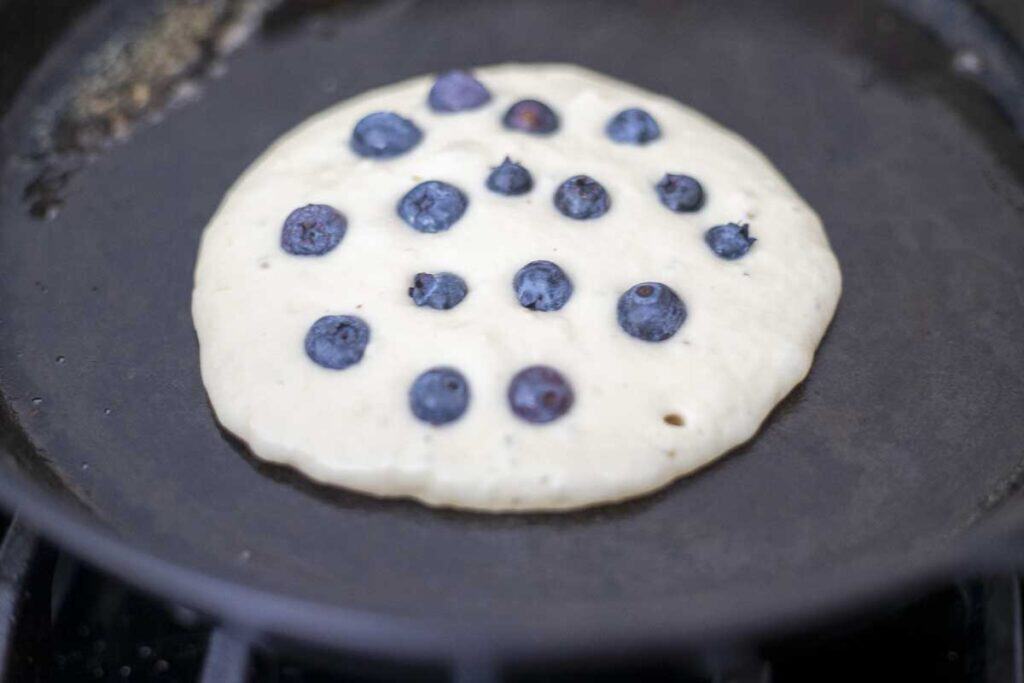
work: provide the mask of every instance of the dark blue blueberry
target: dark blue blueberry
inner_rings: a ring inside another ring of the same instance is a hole
[[[548,134],[557,130],[559,126],[559,116],[547,105],[537,100],[527,99],[516,102],[510,107],[503,118],[503,123],[506,128],[523,132],[535,134]]]
[[[674,212],[691,212],[699,210],[704,205],[704,192],[700,183],[695,179],[686,175],[666,174],[662,180],[657,184],[656,189],[661,203]]]
[[[493,169],[486,182],[486,186],[491,190],[502,195],[511,196],[521,195],[529,192],[533,186],[533,177],[526,168],[506,157],[500,165]]]
[[[573,292],[573,284],[564,271],[553,262],[541,260],[530,262],[518,271],[514,277],[513,285],[518,301],[523,307],[537,311],[555,311],[560,309],[567,303]]]
[[[580,220],[597,218],[605,214],[610,207],[611,201],[607,192],[601,184],[588,176],[579,175],[571,178],[564,182],[555,193],[554,200],[555,205],[562,214],[568,217]]]
[[[508,398],[512,411],[519,417],[528,422],[539,424],[551,422],[567,413],[574,403],[574,394],[571,386],[561,373],[551,367],[538,365],[525,368],[513,377],[508,390]]]
[[[622,111],[613,117],[606,126],[606,133],[614,142],[642,145],[657,139],[662,134],[658,123],[649,113],[644,110],[636,108],[631,108]]]
[[[376,112],[368,115],[359,121],[354,128],[350,142],[351,149],[360,156],[380,159],[398,156],[412,149],[422,140],[423,134],[415,123],[392,112]]]
[[[342,240],[347,230],[347,220],[342,214],[328,205],[312,204],[294,210],[286,219],[283,226],[280,243],[284,250],[294,255],[322,255],[334,249]]]
[[[338,315],[320,317],[311,327],[305,338],[305,351],[312,361],[325,368],[340,370],[360,362],[370,338],[370,329],[363,320],[354,316]]]
[[[623,330],[634,337],[645,341],[658,342],[663,341],[673,336],[687,319],[687,307],[674,291],[665,284],[654,282],[646,282],[635,285],[624,293],[618,301],[617,312],[618,323]]]
[[[485,86],[468,72],[463,70],[451,70],[440,75],[429,92],[428,103],[433,110],[439,112],[456,112],[474,109],[484,105],[491,100],[491,94]]]
[[[410,388],[409,397],[411,411],[418,419],[436,426],[452,422],[460,418],[466,411],[470,398],[470,388],[465,378],[459,371],[449,367],[435,367],[419,375]]]
[[[449,273],[440,273],[436,275],[427,273],[419,273],[414,276],[413,285],[408,291],[410,296],[417,306],[426,306],[439,310],[448,310],[459,304],[467,296],[468,288],[464,280],[459,276]]]
[[[405,222],[418,231],[426,233],[435,233],[447,230],[462,217],[468,205],[468,200],[461,190],[450,184],[439,181],[427,181],[416,186],[403,197],[398,206],[398,212]]]
[[[711,228],[705,234],[705,241],[715,254],[726,260],[735,260],[745,255],[757,239],[749,236],[749,226],[745,224],[728,223]]]

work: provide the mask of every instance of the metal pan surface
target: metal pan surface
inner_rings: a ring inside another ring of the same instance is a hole
[[[41,103],[74,84],[82,58],[107,42],[132,3],[103,2],[70,30],[18,92],[4,122],[0,185],[0,371],[6,451],[0,495],[48,533],[123,576],[244,625],[361,648],[425,653],[469,646],[529,650],[601,643],[674,643],[794,620],[958,566],[994,534],[1024,523],[1024,503],[1016,493],[1024,459],[1024,151],[1005,112],[950,65],[954,58],[937,37],[880,2],[682,1],[352,2],[316,21],[268,25],[227,60],[227,73],[206,83],[202,95],[106,150],[65,183],[60,214],[47,222],[31,217],[21,196],[39,169],[25,157]],[[756,439],[709,469],[642,500],[567,515],[490,516],[442,511],[315,486],[291,471],[260,465],[217,428],[202,388],[189,310],[192,274],[200,232],[232,180],[275,138],[317,110],[366,89],[429,71],[512,60],[575,62],[678,98],[739,132],[765,152],[823,217],[844,272],[844,297],[809,379],[782,404]]]

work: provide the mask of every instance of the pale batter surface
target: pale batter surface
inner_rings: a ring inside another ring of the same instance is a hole
[[[487,106],[468,112],[437,114],[426,105],[432,75],[388,86],[339,104],[301,124],[264,153],[233,186],[204,232],[195,277],[193,316],[200,344],[202,376],[218,420],[263,459],[293,466],[316,480],[382,496],[410,496],[432,505],[499,511],[564,509],[618,500],[651,491],[707,463],[753,436],[771,409],[805,377],[840,296],[840,271],[818,216],[752,145],[680,103],[572,65],[507,65],[474,70],[494,97]],[[616,301],[625,290],[645,280],[666,283],[685,301],[689,316],[674,337],[658,344],[632,338],[616,324]],[[575,404],[561,419],[542,425],[526,423],[510,411],[507,383],[520,369],[537,363],[557,368],[574,388]],[[471,387],[472,401],[463,417],[439,428],[416,419],[409,408],[409,387],[419,374],[435,365],[459,368]],[[319,367],[304,353],[304,338],[312,323],[324,315],[357,315],[368,323],[372,336],[361,362],[341,371]],[[442,180],[460,187],[470,201],[465,215],[447,232],[424,234],[409,228],[395,211],[401,197],[422,180]],[[322,257],[293,256],[280,248],[282,221],[296,208],[313,202],[331,205],[348,217],[348,230],[339,246]],[[353,125],[366,114],[391,110],[416,122],[425,137],[411,152],[388,160],[361,159],[348,147]],[[561,311],[537,312],[520,307],[512,290],[513,275],[527,262],[544,259],[558,263],[572,279],[576,291]],[[607,187],[612,208],[599,219],[575,221],[556,211],[551,198],[563,180],[586,173]],[[456,308],[443,311],[416,307],[406,292],[416,272],[459,273],[470,292]],[[553,136],[530,135],[502,128],[501,117],[513,102],[526,98],[542,99],[560,115],[561,127]],[[660,122],[661,138],[645,146],[613,143],[604,132],[608,118],[629,107],[643,107]],[[672,213],[661,204],[653,188],[666,172],[690,174],[703,184],[707,203],[695,213]],[[744,257],[731,262],[715,256],[703,239],[708,227],[746,221],[757,242]],[[531,171],[535,188],[519,198],[489,192],[484,180],[507,154]]]

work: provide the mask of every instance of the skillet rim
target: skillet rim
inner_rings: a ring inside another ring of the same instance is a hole
[[[555,608],[528,620],[426,619],[382,615],[287,596],[193,568],[144,549],[89,520],[85,514],[28,479],[23,473],[11,471],[12,477],[0,476],[0,502],[14,511],[16,523],[22,520],[48,539],[109,574],[164,601],[188,606],[252,640],[264,635],[272,640],[293,641],[386,657],[445,661],[564,658],[627,652],[732,646],[770,634],[773,639],[844,614],[861,613],[873,605],[931,587],[949,577],[967,577],[1024,566],[1024,500],[1008,499],[961,541],[932,546],[909,557],[895,551],[871,557],[871,561],[849,573],[833,572],[812,577],[792,576],[764,591],[759,587],[730,595],[730,600],[695,610],[683,600],[637,610],[625,618],[619,603],[607,603],[565,616]],[[0,454],[14,458],[7,448],[0,448]]]

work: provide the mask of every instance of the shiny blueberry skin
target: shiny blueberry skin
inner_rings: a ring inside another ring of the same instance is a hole
[[[622,111],[613,117],[606,126],[606,133],[614,142],[641,145],[646,144],[659,138],[661,134],[660,126],[654,118],[646,111],[638,108],[631,108]]]
[[[539,424],[547,423],[557,419],[567,413],[573,405],[574,399],[573,389],[563,375],[551,367],[538,365],[525,368],[515,375],[509,385],[508,398],[511,409],[518,417],[530,423]]]
[[[408,152],[422,140],[423,134],[415,123],[392,112],[375,112],[364,117],[355,125],[350,142],[351,149],[361,157],[384,159],[395,157]]]
[[[327,205],[311,204],[294,210],[285,220],[282,230],[280,242],[282,249],[291,254],[302,256],[318,256],[323,255],[335,248],[342,241],[347,229],[347,220],[344,215]]]
[[[493,169],[486,182],[487,188],[496,193],[508,196],[518,196],[529,192],[533,186],[533,178],[529,171],[520,164],[506,157],[501,164]]]
[[[573,284],[564,271],[557,265],[549,261],[532,261],[520,269],[514,277],[513,287],[519,302],[522,306],[531,310],[546,312],[559,310],[568,302],[573,292]]]
[[[465,412],[470,400],[470,391],[468,382],[458,370],[450,367],[435,367],[419,375],[412,385],[409,392],[409,402],[411,411],[420,420],[436,426],[447,424],[459,419]]]
[[[409,288],[408,293],[417,306],[425,306],[438,310],[447,310],[456,306],[464,299],[468,292],[468,288],[464,280],[456,274],[448,273],[431,274],[427,273],[417,273],[413,280],[413,286]]]
[[[554,203],[557,209],[564,215],[572,219],[582,220],[598,218],[607,212],[611,204],[610,196],[602,185],[594,179],[584,175],[578,175],[567,180],[559,187],[554,197]]]
[[[674,212],[691,212],[698,211],[703,206],[705,198],[702,185],[695,179],[686,175],[666,174],[656,187],[658,196],[662,204]]]
[[[510,129],[533,134],[550,134],[557,130],[560,124],[558,115],[547,105],[539,101],[531,99],[526,99],[515,103],[508,110],[502,119],[505,127]]]
[[[339,315],[323,316],[313,324],[305,338],[305,350],[310,359],[317,364],[328,369],[341,370],[360,362],[370,339],[370,329],[363,320],[355,316]]]
[[[441,74],[435,82],[430,91],[428,97],[429,106],[435,111],[445,113],[465,111],[478,108],[490,101],[491,95],[487,88],[478,80],[465,70],[453,70]]]
[[[757,239],[749,236],[749,226],[745,224],[729,223],[711,228],[705,234],[705,242],[717,256],[727,260],[735,260],[745,255]]]
[[[450,184],[439,181],[426,181],[416,186],[403,197],[398,206],[398,213],[408,225],[420,232],[435,233],[447,230],[462,217],[468,205],[468,200],[462,191]]]
[[[687,319],[687,307],[674,291],[665,284],[654,282],[645,282],[633,286],[620,297],[617,308],[617,317],[620,327],[631,336],[644,341],[657,342],[663,341],[673,336]]]

